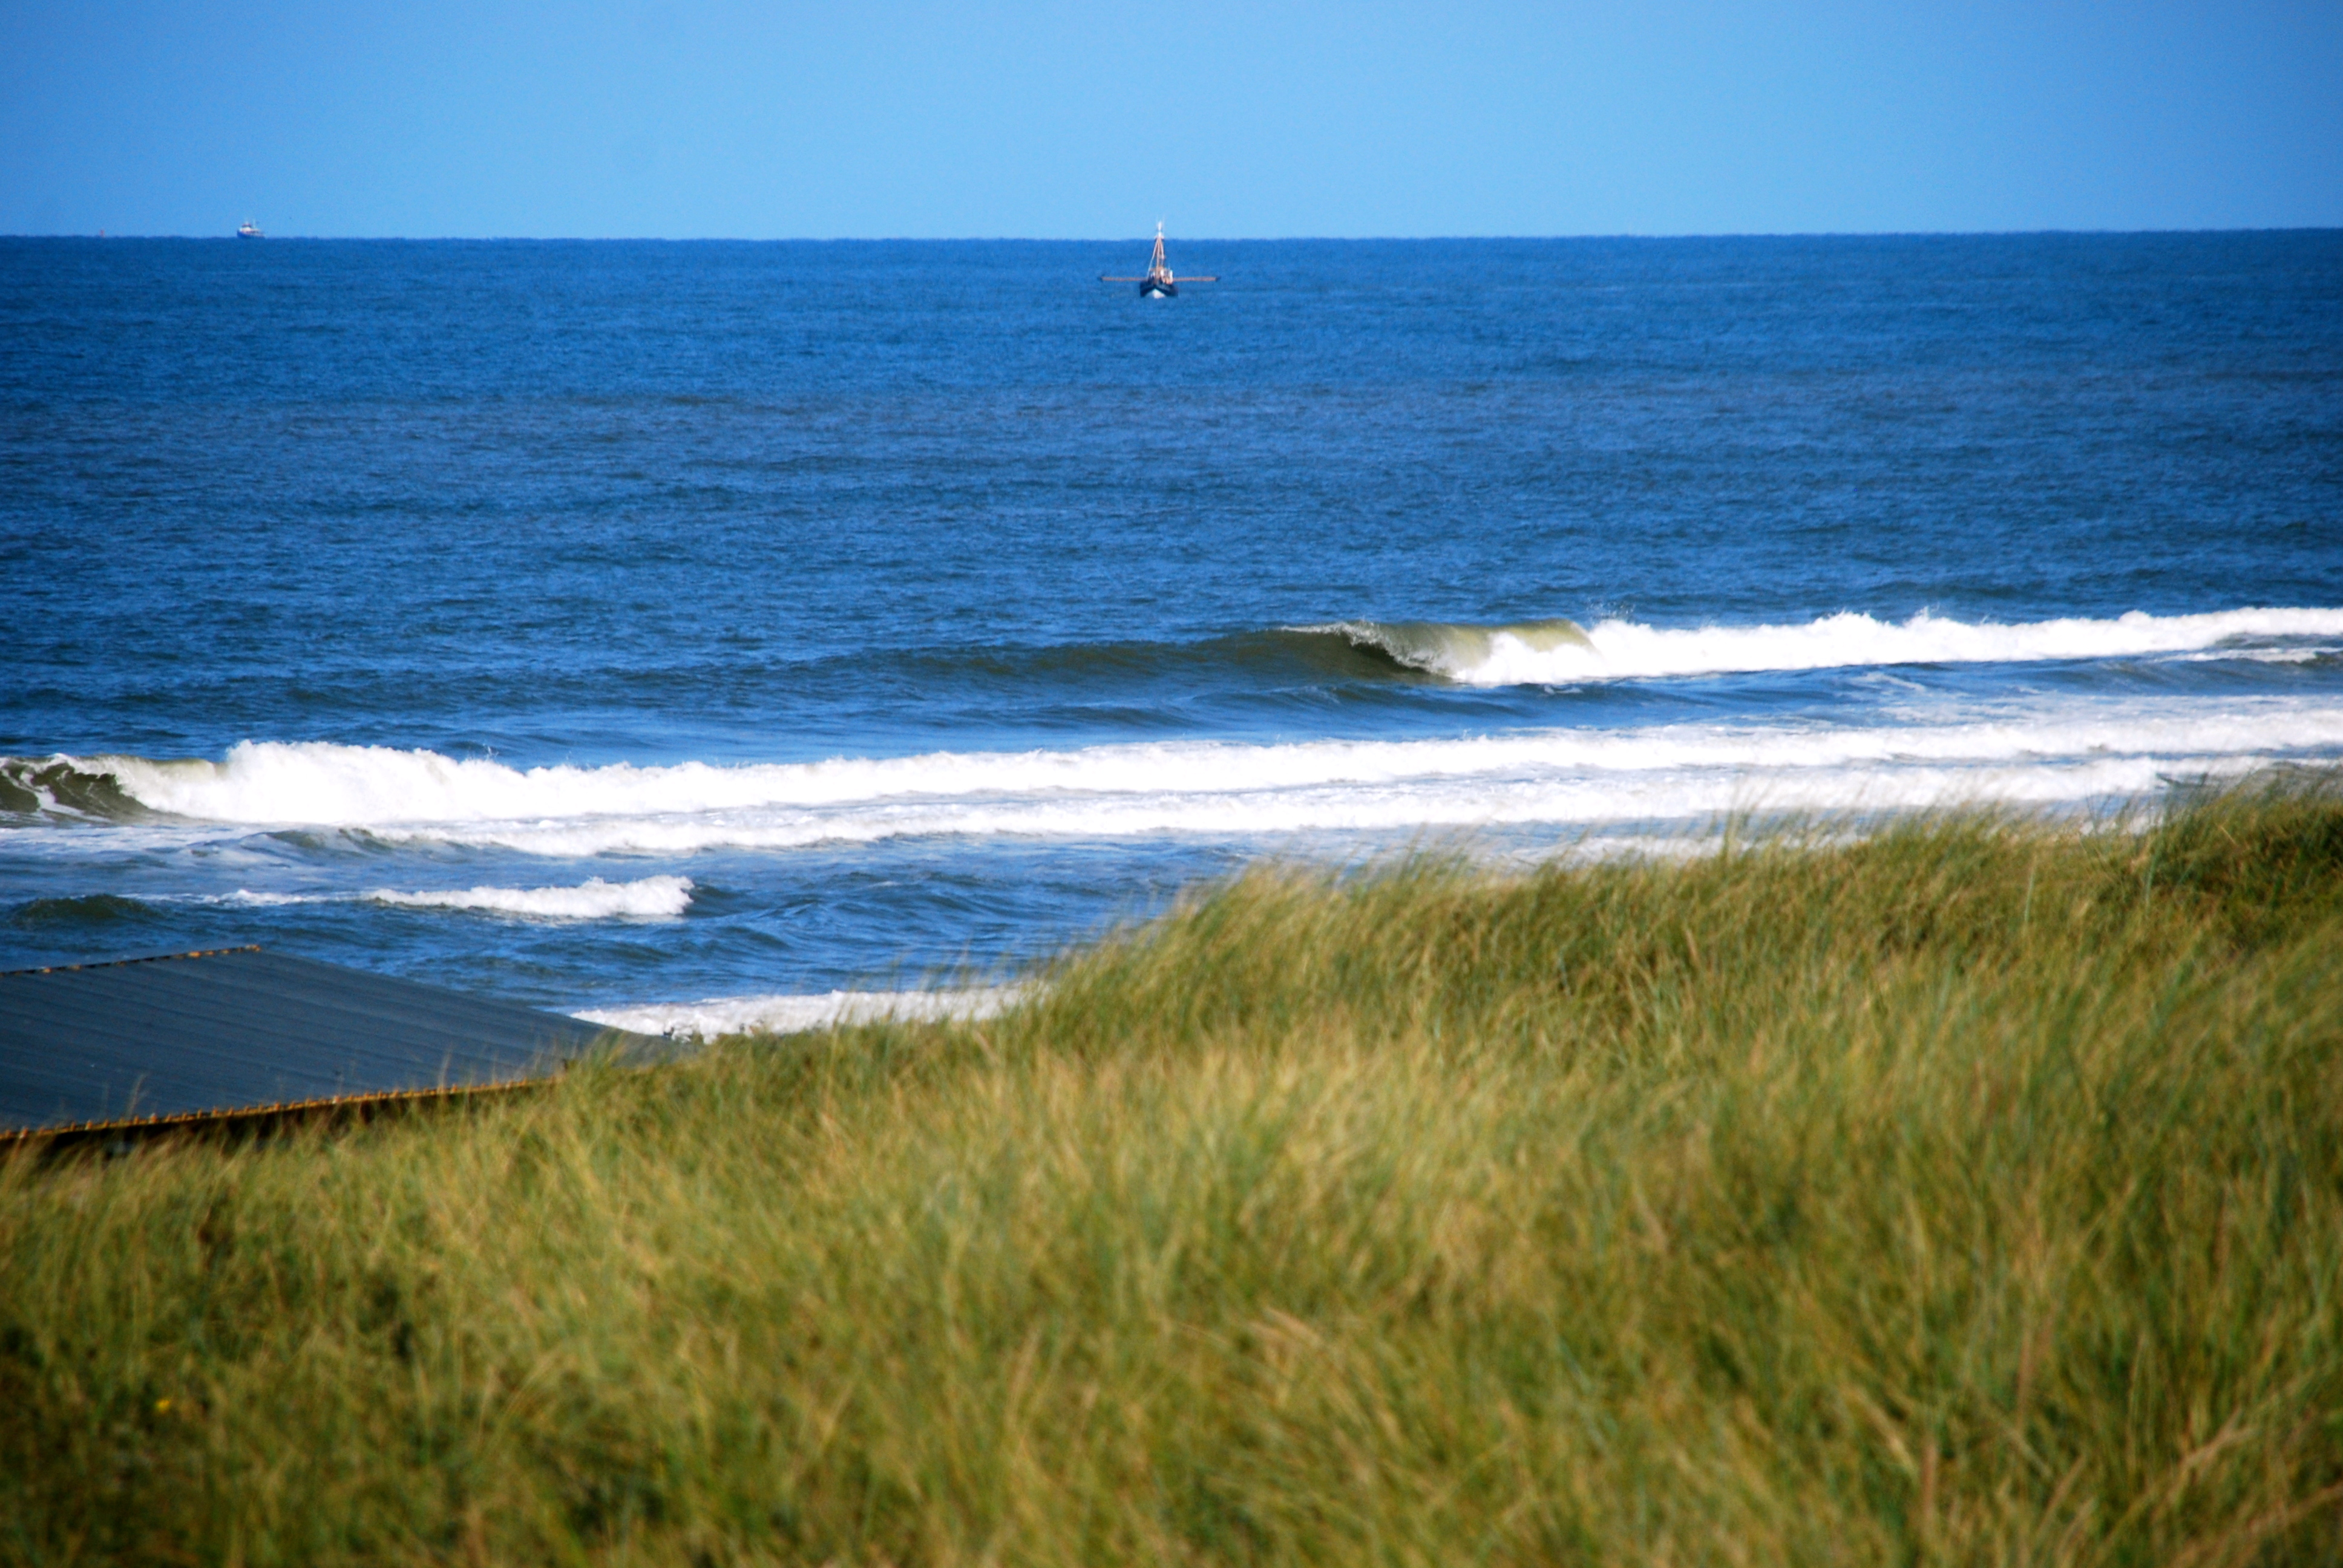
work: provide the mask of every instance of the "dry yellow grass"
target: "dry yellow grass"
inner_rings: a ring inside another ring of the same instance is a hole
[[[1503,877],[1433,861],[1349,879],[1264,869],[1053,970],[1035,1000],[983,1025],[874,1027],[721,1045],[673,1069],[578,1070],[544,1096],[259,1148],[181,1143],[0,1173],[0,1557],[26,1562],[2245,1563],[2343,1558],[2343,804],[2319,781],[2199,802],[2158,824],[2095,834],[1976,817],[1922,819],[1849,845],[1771,839],[1712,857]]]

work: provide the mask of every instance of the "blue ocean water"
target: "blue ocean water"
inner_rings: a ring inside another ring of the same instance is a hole
[[[1172,263],[1222,279],[1150,301],[1096,275],[1137,270],[1147,243],[749,244],[0,240],[0,968],[257,941],[288,951],[644,1021],[669,1005],[900,986],[1013,967],[1265,853],[1344,860],[1425,841],[1519,858],[1697,833],[1730,810],[1884,811],[1960,800],[2064,810],[2152,797],[2167,781],[2343,755],[2343,233],[1571,241],[1189,243]]]

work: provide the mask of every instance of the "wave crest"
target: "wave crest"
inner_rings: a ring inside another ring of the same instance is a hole
[[[1611,618],[1585,629],[1565,619],[1484,626],[1460,623],[1351,621],[1293,628],[1299,635],[1336,637],[1405,668],[1472,686],[1565,685],[1596,681],[1896,665],[2035,661],[2188,653],[2271,639],[2343,637],[2343,609],[2261,608],[2162,618],[2139,611],[2105,619],[2074,618],[2031,623],[1968,622],[1922,612],[1899,622],[1846,611],[1800,624],[1664,628]]]
[[[155,813],[123,785],[117,765],[145,759],[106,757],[83,759],[59,754],[45,758],[0,757],[0,812],[132,822],[150,819]],[[175,765],[208,767],[207,762]],[[148,764],[163,768],[176,764]]]
[[[509,914],[554,920],[673,919],[685,913],[696,884],[689,876],[660,875],[617,884],[595,877],[579,886],[510,888],[483,885],[463,890],[429,890],[416,891],[379,889],[362,893],[291,893],[240,889],[226,895],[198,895],[196,901],[246,908],[265,908],[364,901],[402,907]]]
[[[1591,651],[1593,645],[1584,628],[1565,618],[1491,625],[1420,621],[1346,621],[1293,629],[1304,636],[1337,636],[1356,648],[1381,656],[1402,668],[1467,681],[1474,671],[1511,662],[1522,657],[1535,658],[1565,649]]]
[[[523,889],[478,885],[472,889],[406,892],[381,889],[366,895],[371,901],[397,906],[502,913],[549,919],[587,920],[618,918],[670,919],[681,916],[690,902],[694,883],[689,877],[667,875],[615,884],[596,877],[578,886]]]

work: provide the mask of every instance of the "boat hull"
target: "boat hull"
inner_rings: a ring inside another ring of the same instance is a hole
[[[1176,285],[1167,282],[1151,280],[1140,285],[1140,293],[1142,297],[1157,298],[1176,297],[1178,292]]]

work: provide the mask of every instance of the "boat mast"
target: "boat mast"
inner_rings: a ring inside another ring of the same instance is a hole
[[[1142,276],[1100,275],[1100,281],[1122,283],[1136,282],[1142,285],[1141,295],[1176,293],[1176,281],[1166,257],[1162,222],[1159,220],[1154,244],[1147,273]],[[1191,282],[1218,282],[1216,276],[1195,275],[1185,280]]]

